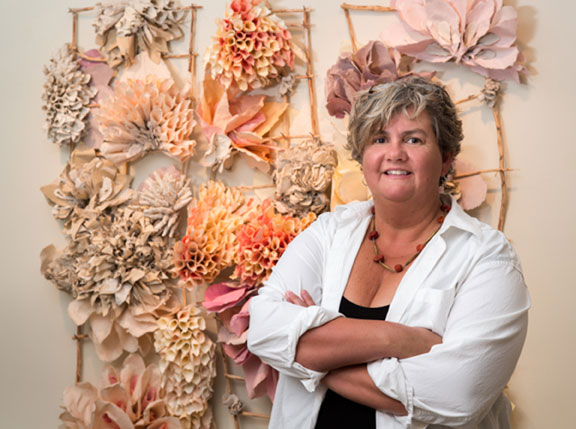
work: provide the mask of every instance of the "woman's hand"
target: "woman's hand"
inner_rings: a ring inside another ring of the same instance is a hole
[[[315,303],[310,295],[306,290],[302,290],[300,297],[292,292],[288,291],[285,295],[286,301],[293,304],[305,307],[313,306]]]

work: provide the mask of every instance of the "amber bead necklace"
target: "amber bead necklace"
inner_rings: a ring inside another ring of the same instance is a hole
[[[403,264],[397,264],[392,267],[386,264],[384,256],[380,252],[378,248],[377,241],[379,235],[375,225],[375,208],[372,207],[371,231],[367,237],[372,241],[375,253],[373,260],[376,263],[380,265],[389,271],[395,273],[400,273],[421,253],[424,248],[433,237],[437,233],[441,227],[446,215],[450,210],[450,206],[442,203],[439,209],[444,213],[435,220],[441,225],[424,241],[424,243],[416,245],[416,252]]]

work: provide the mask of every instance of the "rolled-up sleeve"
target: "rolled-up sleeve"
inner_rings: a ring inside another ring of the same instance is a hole
[[[368,371],[374,382],[383,393],[402,402],[408,411],[408,417],[398,417],[406,427],[412,421],[415,428],[418,422],[451,426],[459,426],[476,423],[482,419],[501,393],[512,374],[524,343],[527,327],[527,315],[530,304],[529,295],[521,272],[518,266],[508,261],[494,260],[479,262],[457,288],[444,330],[442,343],[433,347],[429,353],[403,360],[393,359],[383,359],[368,364]]]
[[[249,350],[275,369],[284,374],[299,379],[308,391],[314,391],[324,374],[307,368],[295,361],[296,348],[300,337],[307,331],[341,316],[339,312],[331,311],[318,305],[303,307],[286,302],[284,293],[291,291],[299,296],[304,289],[310,294],[316,303],[320,303],[322,296],[322,283],[324,260],[327,246],[323,238],[326,234],[325,218],[321,217],[292,241],[273,270],[271,275],[259,292],[250,302],[250,325],[248,333],[248,346]]]

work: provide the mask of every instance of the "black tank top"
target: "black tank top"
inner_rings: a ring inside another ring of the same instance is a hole
[[[366,406],[347,399],[328,389],[320,409],[315,429],[353,428],[354,429],[376,429],[376,418],[375,409]],[[347,317],[351,318],[373,320],[385,320],[388,312],[389,306],[377,307],[363,307],[355,304],[348,300],[343,295],[340,305],[339,311]]]

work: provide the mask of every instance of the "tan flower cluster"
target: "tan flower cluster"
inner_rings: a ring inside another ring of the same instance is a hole
[[[485,103],[490,107],[494,107],[498,99],[500,90],[501,90],[501,86],[500,82],[490,78],[486,78],[484,86],[481,92],[480,100]]]
[[[111,67],[116,67],[125,61],[130,65],[138,52],[147,51],[153,60],[158,63],[163,55],[169,53],[169,42],[182,37],[184,33],[180,25],[184,17],[184,12],[176,0],[134,0],[130,1],[108,1],[96,4],[96,20],[93,25],[96,33],[96,41]]]
[[[213,39],[213,43],[207,52],[205,62],[211,66],[212,77],[218,80],[227,88],[234,84],[242,91],[255,88],[265,87],[276,82],[283,76],[289,73],[294,68],[294,53],[291,41],[291,34],[283,21],[273,14],[264,5],[260,4],[262,0],[233,0],[225,13],[225,18],[219,22],[217,33]]]
[[[86,130],[87,117],[90,112],[89,105],[91,99],[95,96],[97,91],[88,85],[91,79],[90,75],[81,71],[74,51],[67,45],[60,49],[44,68],[46,80],[43,86],[42,103],[42,108],[46,113],[46,121],[45,126],[49,138],[58,145],[78,143]]]
[[[278,155],[275,163],[276,167],[273,176],[276,187],[274,206],[279,213],[293,216],[302,217],[312,212],[318,215],[329,207],[329,197],[325,194],[331,182],[334,169],[337,164],[337,155],[332,145],[324,144],[314,138],[304,142],[298,146],[291,147]]]
[[[69,162],[57,180],[41,189],[45,196],[53,207],[52,211],[55,218],[63,221],[66,234],[70,235],[72,239],[82,238],[89,234],[86,225],[91,222],[101,214],[128,201],[132,197],[132,192],[129,188],[133,178],[133,172],[125,167],[119,168],[110,161],[96,156],[95,151],[84,147],[78,147],[72,154]]]
[[[89,234],[85,237],[70,242],[62,252],[58,252],[52,245],[42,251],[42,269],[44,276],[70,292],[76,299],[70,303],[68,314],[78,326],[88,322],[90,329],[89,333],[101,361],[110,361],[119,357],[123,350],[134,352],[141,346],[139,339],[155,329],[156,317],[172,309],[176,303],[170,274],[173,268],[172,261],[173,240],[157,233],[149,218],[142,213],[129,207],[121,207],[109,214],[102,214],[85,225]]]
[[[240,279],[241,282],[253,285],[258,285],[268,278],[274,265],[276,264],[288,245],[293,239],[316,219],[316,215],[312,211],[302,218],[281,215],[275,212],[271,202],[267,199],[261,204],[259,216],[253,216],[249,222],[241,226],[236,236],[239,244],[235,268],[232,278]]]
[[[103,378],[103,386],[99,389],[87,381],[66,388],[63,394],[63,405],[64,411],[60,416],[61,424],[60,429],[114,428],[119,429],[182,429],[179,419],[167,415],[165,400],[161,395],[161,374],[157,365],[150,365],[146,367],[143,360],[139,355],[134,354],[127,357],[119,374],[113,367],[107,368]]]
[[[198,198],[189,206],[187,231],[185,236],[174,245],[174,261],[175,271],[187,285],[192,286],[212,282],[223,269],[233,265],[237,250],[237,244],[235,233],[239,227],[244,221],[247,208],[244,197],[240,191],[232,188],[228,188],[221,183],[211,181],[200,188]]]
[[[173,166],[166,169],[160,169],[152,173],[141,186],[133,201],[132,205],[136,207],[146,215],[153,222],[155,231],[159,233],[163,236],[173,237],[177,225],[180,211],[189,204],[193,197],[190,185],[190,181]]]
[[[216,375],[215,360],[215,344],[204,332],[206,328],[206,322],[202,315],[199,307],[189,305],[181,310],[173,317],[163,317],[158,320],[158,328],[154,334],[155,341],[154,345],[161,358],[159,365],[162,372],[162,387],[165,392],[165,402],[170,414],[181,419],[183,427],[197,429],[210,429],[212,425],[212,414],[208,403],[213,393],[213,381]]]
[[[148,151],[161,150],[170,156],[184,162],[194,154],[196,142],[189,139],[196,124],[193,116],[192,101],[185,93],[178,90],[171,79],[159,80],[150,78],[146,81],[128,79],[126,82],[118,82],[114,90],[114,96],[102,102],[99,113],[100,127],[104,142],[101,147],[102,154],[117,164],[133,160],[145,155]]]

